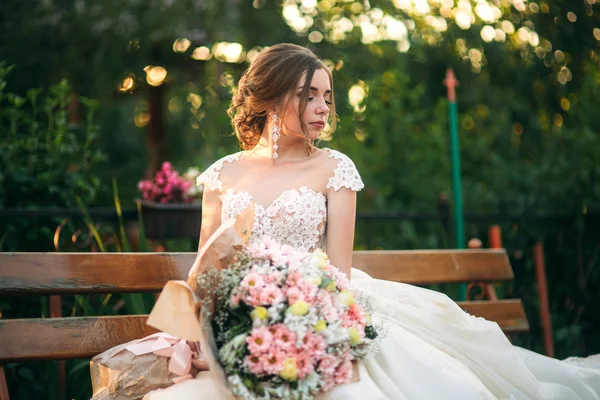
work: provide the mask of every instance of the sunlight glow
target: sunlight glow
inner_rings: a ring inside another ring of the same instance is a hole
[[[194,109],[199,109],[202,104],[202,97],[197,94],[193,93],[189,93],[187,97],[187,100]]]
[[[507,34],[512,34],[516,31],[515,30],[514,26],[510,21],[506,20],[501,22],[501,29]]]
[[[150,115],[148,112],[144,111],[137,111],[134,116],[134,124],[138,127],[143,127],[147,125],[150,120]]]
[[[386,27],[387,37],[392,40],[400,40],[406,38],[408,34],[408,31],[404,23],[389,16],[385,16],[383,19],[383,23]]]
[[[471,23],[472,14],[469,13],[465,11],[460,10],[456,12],[455,19],[457,26],[462,29],[465,30],[469,29],[471,26],[472,21]]]
[[[361,107],[361,104],[366,96],[365,84],[363,81],[359,81],[359,82],[351,87],[348,92],[349,103],[353,106],[355,112],[362,112],[367,108],[364,106]]]
[[[147,83],[153,86],[160,86],[163,82],[167,76],[167,72],[165,68],[161,66],[148,66],[143,69],[146,73],[146,77]]]
[[[493,27],[489,25],[485,25],[481,30],[480,33],[481,37],[484,41],[488,43],[493,41],[496,37],[496,33]]]
[[[475,8],[475,12],[479,18],[483,21],[487,23],[493,23],[497,21],[501,18],[502,14],[501,10],[495,6],[491,5],[487,1],[479,2]]]
[[[313,31],[309,33],[308,38],[310,42],[315,43],[319,43],[323,40],[323,36],[321,32],[317,31]]]
[[[213,45],[213,54],[218,60],[230,63],[239,63],[245,61],[245,56],[242,45],[238,43],[220,42]]]
[[[179,53],[183,53],[188,50],[191,44],[190,40],[186,38],[178,38],[173,44],[173,51]]]
[[[429,4],[427,0],[413,0],[413,2],[415,6],[415,10],[416,14],[420,15],[424,15],[430,13],[431,10]]]
[[[506,39],[506,33],[501,29],[495,29],[495,40],[498,42],[504,42]]]
[[[548,62],[546,55],[551,44],[539,37],[534,24],[529,18],[531,14],[550,12],[547,4],[530,2],[526,0],[392,0],[393,9],[368,0],[283,0],[281,13],[288,26],[300,36],[312,43],[330,42],[337,43],[344,41],[358,34],[362,43],[371,44],[386,41],[395,41],[398,52],[405,52],[409,50],[413,41],[417,41],[434,46],[446,39],[442,32],[448,31],[450,25],[454,24],[462,30],[474,29],[485,43],[498,42],[522,49],[521,57],[535,54]],[[486,62],[483,58],[479,61],[470,60],[474,71],[478,72]],[[565,16],[572,22],[578,19],[572,11]],[[594,37],[600,41],[600,29],[596,27],[593,31]],[[465,46],[463,57],[467,57],[467,52],[475,43]],[[583,0],[588,2],[597,0]]]
[[[124,92],[126,92],[132,90],[134,86],[134,77],[130,75],[125,78],[119,85],[119,91]]]
[[[246,59],[249,63],[253,62],[254,60],[258,55],[262,49],[261,47],[255,47],[253,48],[247,52]]]
[[[193,52],[191,57],[196,60],[201,60],[205,61],[210,59],[213,57],[209,48],[204,46],[200,46],[202,47],[197,47]]]

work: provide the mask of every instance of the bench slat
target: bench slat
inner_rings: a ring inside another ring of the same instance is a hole
[[[458,305],[467,312],[472,315],[484,318],[488,320],[497,322],[503,331],[508,332],[524,332],[529,330],[529,324],[521,300],[517,299],[511,299],[509,300],[483,301],[474,301],[458,302]]]
[[[153,328],[146,325],[147,315],[133,315],[131,316],[120,316],[26,319],[0,320],[0,363],[39,360],[56,360],[78,358],[90,358],[114,346],[158,332]]]
[[[0,363],[34,360],[51,360],[92,357],[114,346],[155,333],[155,329],[146,325],[147,315],[128,316],[81,317],[67,318],[27,319],[0,320]],[[497,322],[502,329],[507,332],[523,331],[529,329],[521,302],[517,300],[500,300],[498,301],[472,302],[458,302],[460,306],[472,315],[479,316]]]
[[[477,281],[490,282],[511,280],[514,276],[505,250],[501,249],[487,250],[452,250],[386,251],[354,251],[353,256],[353,266],[367,273],[375,278],[411,284],[459,283]]]
[[[86,293],[114,293],[160,291],[168,280],[185,279],[195,259],[196,253],[24,253],[0,253],[0,294],[30,294],[43,295]]]
[[[85,293],[111,293],[160,291],[168,280],[185,279],[195,259],[196,253],[0,253],[0,294],[29,294],[46,295]],[[353,255],[353,265],[376,278],[414,284],[453,283],[476,281],[501,281],[513,279],[513,274],[505,250],[431,250],[427,251],[356,251]]]

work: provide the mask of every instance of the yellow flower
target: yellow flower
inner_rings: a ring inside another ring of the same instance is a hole
[[[317,285],[315,286],[320,286],[322,282],[322,280],[320,276],[316,276],[318,277],[313,277],[312,280],[313,284]]]
[[[347,290],[343,290],[337,295],[339,296],[339,300],[344,304],[348,306],[350,306],[354,304],[354,299],[352,293]]]
[[[297,372],[296,361],[294,357],[290,358],[287,358],[283,363],[283,368],[281,372],[280,373],[280,377],[286,380],[291,381],[295,381],[297,378]]]
[[[292,315],[297,316],[302,316],[307,314],[309,309],[309,305],[303,300],[298,300],[289,307],[288,310]]]
[[[329,283],[325,288],[327,291],[332,292],[336,291],[337,287],[335,281],[333,281]]]
[[[267,318],[269,314],[268,315],[268,311],[265,307],[259,306],[258,305],[251,313],[251,317],[254,321],[254,319],[258,319],[263,320]]]
[[[360,343],[361,341],[360,335],[355,327],[350,327],[346,329],[350,337],[351,345],[356,345]]]
[[[325,320],[318,320],[315,326],[314,325],[314,329],[316,332],[320,332],[326,329],[327,328],[327,324]]]
[[[328,258],[327,254],[318,248],[317,250],[313,252],[312,256],[315,263],[319,268],[324,268],[327,262]]]

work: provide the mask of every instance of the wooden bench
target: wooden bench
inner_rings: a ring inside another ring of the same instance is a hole
[[[107,293],[158,292],[168,280],[185,279],[195,257],[195,253],[0,253],[0,295],[53,295]],[[2,365],[11,362],[38,360],[60,360],[78,358],[89,358],[116,345],[154,333],[154,329],[145,324],[146,315],[112,316],[22,319],[0,320],[0,398],[9,400]],[[484,282],[508,281],[514,278],[505,250],[434,250],[430,251],[356,251],[353,257],[353,265],[376,278],[413,284]],[[497,322],[505,332],[523,331],[528,329],[528,323],[520,300],[467,301],[458,304],[471,314]]]

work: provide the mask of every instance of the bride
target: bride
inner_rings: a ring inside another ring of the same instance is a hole
[[[360,271],[351,269],[357,191],[364,187],[352,160],[336,150],[316,148],[313,143],[327,127],[332,131],[335,123],[335,108],[331,73],[309,49],[289,44],[278,44],[262,51],[242,77],[229,111],[238,138],[244,150],[217,161],[199,177],[198,183],[204,185],[201,247],[223,221],[235,217],[252,204],[256,208],[251,241],[265,235],[305,251],[325,249],[332,263],[351,277],[353,286],[370,298],[374,319],[382,322],[386,331],[385,337],[378,342],[378,353],[359,365],[360,381],[336,387],[322,396],[325,399],[600,399],[600,357],[575,358],[559,361],[511,345],[497,324],[467,314],[443,294],[404,284],[373,279]],[[208,372],[200,372],[197,377],[146,395],[146,400],[179,399],[215,399],[218,388]]]

